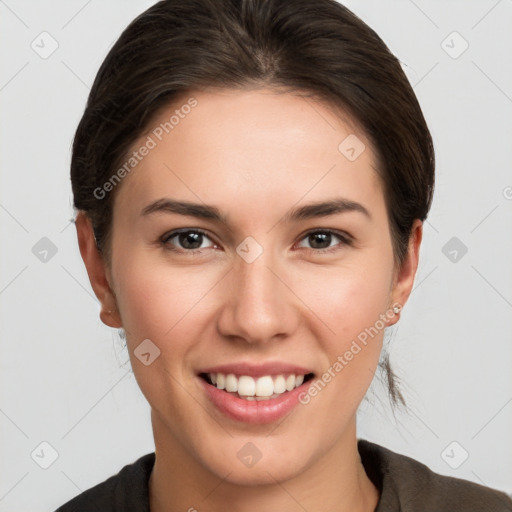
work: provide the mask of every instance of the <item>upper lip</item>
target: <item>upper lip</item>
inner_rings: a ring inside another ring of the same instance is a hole
[[[241,375],[245,375],[255,377],[270,375],[289,374],[306,375],[314,372],[311,369],[301,366],[284,362],[274,361],[275,362],[260,363],[258,364],[246,362],[242,362],[227,364],[221,364],[202,369],[198,373],[200,374],[217,373]]]

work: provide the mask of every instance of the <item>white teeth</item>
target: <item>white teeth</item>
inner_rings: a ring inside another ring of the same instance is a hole
[[[256,396],[256,384],[253,378],[249,376],[241,376],[238,380],[238,392],[240,396]]]
[[[255,390],[255,395],[259,397],[268,397],[274,395],[274,384],[273,380],[271,376],[259,377],[256,383]],[[240,380],[243,378],[242,376]]]
[[[237,392],[238,390],[238,381],[235,375],[233,374],[229,374],[226,376],[225,383],[225,387],[226,391],[231,392]]]
[[[210,382],[219,389],[234,393],[238,393],[238,397],[250,400],[265,400],[272,399],[303,384],[305,376],[291,374],[286,376],[282,374],[273,376],[268,375],[255,378],[246,375],[236,376],[235,374],[209,373]]]
[[[283,375],[278,375],[274,380],[274,392],[280,394],[284,393],[286,390],[286,381]]]

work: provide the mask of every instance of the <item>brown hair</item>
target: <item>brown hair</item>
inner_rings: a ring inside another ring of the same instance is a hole
[[[215,87],[224,88],[273,87],[312,96],[342,110],[361,127],[373,146],[379,161],[377,172],[382,180],[396,264],[400,265],[405,257],[414,219],[426,219],[431,205],[434,185],[434,153],[432,140],[419,104],[399,62],[376,33],[348,9],[333,0],[162,0],[137,17],[124,31],[106,57],[96,77],[74,139],[71,166],[71,176],[75,207],[86,212],[91,220],[98,249],[108,262],[114,192],[99,197],[97,192],[116,172],[136,140],[148,130],[151,121],[160,111],[191,91]],[[405,402],[397,389],[386,355],[380,366],[386,371],[392,403]]]

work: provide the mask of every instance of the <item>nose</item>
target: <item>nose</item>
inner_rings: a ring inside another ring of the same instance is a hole
[[[240,258],[235,261],[233,271],[229,273],[230,282],[225,284],[222,310],[218,318],[218,328],[221,335],[231,338],[242,339],[251,344],[262,344],[291,336],[296,330],[300,321],[300,313],[299,302],[293,293],[283,271],[279,271],[277,266],[265,250],[262,255],[250,264]]]

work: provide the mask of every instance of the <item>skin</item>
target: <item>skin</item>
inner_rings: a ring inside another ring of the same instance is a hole
[[[196,92],[197,105],[122,181],[115,195],[111,263],[107,263],[96,250],[89,219],[81,212],[75,220],[80,248],[93,288],[102,305],[100,317],[107,326],[125,328],[134,375],[150,405],[157,460],[150,479],[151,512],[197,509],[201,512],[229,509],[246,512],[266,510],[297,511],[374,511],[380,495],[367,476],[358,455],[355,424],[356,412],[371,382],[382,349],[383,328],[308,405],[298,405],[282,422],[251,426],[225,417],[213,406],[199,386],[197,371],[210,365],[240,361],[284,361],[311,368],[318,378],[346,351],[354,339],[397,302],[404,306],[412,289],[422,235],[422,222],[415,221],[406,258],[400,269],[395,265],[382,185],[376,170],[376,156],[363,132],[324,103],[268,89]],[[142,216],[141,209],[162,197],[215,206],[227,217],[227,226],[216,221],[163,212]],[[372,217],[353,211],[294,221],[283,217],[294,207],[340,197],[362,204]],[[187,253],[177,238],[161,243],[163,235],[180,228],[200,228],[208,233],[199,252]],[[332,229],[351,235],[351,245],[333,235],[327,253],[315,248],[306,233],[312,230]],[[367,147],[352,163],[337,148],[349,134],[355,134]],[[149,339],[162,351],[152,364],[145,367],[133,354],[143,339]],[[263,247],[263,253],[250,264],[243,260],[235,249],[249,235]],[[241,463],[236,453],[249,441],[263,454],[261,460],[250,469]],[[169,118],[177,106],[173,105],[154,121],[154,126]],[[399,314],[387,319],[386,327],[398,321]]]

